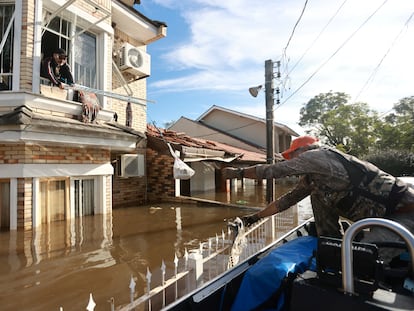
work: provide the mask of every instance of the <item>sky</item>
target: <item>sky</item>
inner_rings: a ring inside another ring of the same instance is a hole
[[[151,19],[165,22],[167,26],[167,37],[150,44],[147,51],[151,56],[151,75],[147,80],[147,98],[156,103],[147,103],[147,122],[164,128],[167,123],[183,117],[195,120],[214,105],[265,119],[265,93],[263,88],[255,99],[248,92],[249,87],[263,85],[265,81],[265,61],[280,62],[280,78],[276,78],[277,66],[273,69],[275,86],[280,88],[279,102],[274,107],[274,121],[285,125],[302,135],[305,130],[299,126],[300,109],[311,99],[321,93],[334,92],[344,92],[350,96],[350,103],[364,102],[382,115],[390,111],[400,99],[414,95],[414,16],[414,1],[400,0],[252,0],[142,0],[136,9]]]

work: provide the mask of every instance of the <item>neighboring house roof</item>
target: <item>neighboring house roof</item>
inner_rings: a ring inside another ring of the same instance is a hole
[[[215,110],[219,110],[225,112],[237,115],[259,122],[266,124],[266,119],[264,118],[260,118],[247,114],[229,109],[215,105],[214,105],[210,108],[199,117],[196,121],[200,122]],[[276,122],[274,122],[274,126],[292,136],[298,137],[300,135],[299,134],[295,132],[295,131],[283,124]]]
[[[197,136],[203,137],[204,140],[207,137],[211,137],[211,140],[216,142],[224,140],[221,138],[225,137],[227,141],[230,138],[237,143],[238,148],[256,153],[266,153],[265,149],[258,145],[246,140],[242,139],[231,134],[216,128],[212,127],[207,124],[189,119],[185,117],[181,117],[181,118],[172,125],[171,125],[170,129],[175,130],[174,125],[184,122],[187,124],[191,124],[195,128],[197,128],[196,134],[191,137],[198,138]]]
[[[228,162],[235,160],[242,162],[255,163],[266,163],[266,157],[265,153],[253,152],[214,141],[191,137],[187,134],[169,130],[156,128],[155,126],[147,125],[147,136],[150,143],[151,138],[158,138],[158,140],[163,140],[164,144],[170,143],[170,144],[174,150],[179,150],[182,154],[182,158],[187,162],[206,160],[216,160]]]

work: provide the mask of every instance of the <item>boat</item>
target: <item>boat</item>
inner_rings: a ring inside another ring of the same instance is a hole
[[[414,310],[414,246],[414,236],[405,227],[388,219],[376,218],[366,218],[351,224],[344,222],[346,230],[342,239],[326,237],[317,237],[313,218],[293,229],[271,244],[239,263],[229,270],[166,307],[162,310],[178,311],[195,310],[229,310],[233,311],[252,310],[286,310],[291,311],[314,310],[347,310]],[[356,241],[357,234],[374,226],[380,226],[393,231],[401,237],[402,242],[384,243],[365,243]],[[393,248],[400,249],[401,254],[388,263],[384,263],[378,251],[383,248]]]

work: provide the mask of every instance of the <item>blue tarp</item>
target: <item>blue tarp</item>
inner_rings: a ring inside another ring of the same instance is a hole
[[[303,236],[282,245],[274,250],[265,257],[259,261],[248,270],[243,278],[241,285],[231,309],[233,311],[253,310],[266,301],[277,291],[282,281],[290,272],[295,273],[302,273],[307,270],[316,270],[316,262],[312,255],[317,248],[317,237]],[[274,309],[267,310],[281,310],[284,302],[284,294],[282,294]]]

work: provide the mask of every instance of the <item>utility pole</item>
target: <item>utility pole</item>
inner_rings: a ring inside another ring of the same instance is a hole
[[[273,60],[265,60],[265,90],[266,112],[266,147],[267,153],[266,164],[274,164],[274,118],[273,114],[274,98],[274,91],[273,68]],[[274,179],[269,177],[266,181],[266,198],[268,204],[274,200]]]
[[[274,62],[271,60],[265,60],[265,83],[266,105],[266,141],[267,157],[266,164],[275,164],[274,157],[275,148],[274,145],[274,108],[275,100],[274,96],[275,90],[274,85]],[[273,177],[266,180],[266,197],[267,203],[274,201],[274,188],[275,186]],[[277,69],[276,77],[279,79],[280,77],[280,61],[276,61]],[[279,98],[280,91],[278,86],[276,92],[277,97],[276,101],[278,105],[280,101]]]

